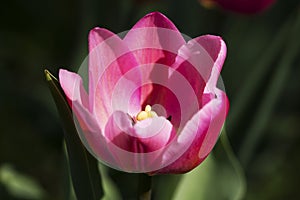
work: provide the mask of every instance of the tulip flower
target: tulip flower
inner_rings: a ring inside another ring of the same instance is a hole
[[[113,168],[128,172],[141,172],[150,174],[183,173],[190,171],[201,163],[210,153],[218,138],[226,117],[228,109],[228,101],[225,92],[215,86],[220,82],[219,76],[226,56],[226,45],[220,36],[206,35],[191,39],[187,42],[172,22],[161,13],[155,12],[147,15],[138,21],[130,31],[122,38],[106,29],[97,27],[91,30],[89,34],[88,75],[88,91],[84,88],[82,77],[76,73],[61,69],[59,73],[59,81],[74,114],[80,138],[87,149],[100,161]]]
[[[227,10],[243,14],[252,14],[264,11],[265,10],[271,6],[275,1],[276,0],[199,0],[204,6],[209,7],[218,6],[226,10]]]

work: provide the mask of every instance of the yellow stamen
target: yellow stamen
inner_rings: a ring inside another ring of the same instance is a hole
[[[150,112],[152,108],[150,107],[152,106],[148,105],[145,107],[145,111],[148,112]]]
[[[140,121],[148,118],[156,117],[158,115],[153,111],[151,110],[151,106],[149,105],[148,104],[145,108],[145,110],[138,113],[136,117],[136,120]]]

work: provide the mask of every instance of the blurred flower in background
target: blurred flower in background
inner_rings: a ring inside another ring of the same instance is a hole
[[[276,0],[199,0],[200,2],[203,6],[208,8],[219,7],[225,10],[232,11],[237,13],[246,14],[252,14],[261,12],[269,8],[272,4],[276,2]]]

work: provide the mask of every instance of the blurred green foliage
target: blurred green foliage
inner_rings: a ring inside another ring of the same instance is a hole
[[[299,41],[296,29],[299,17],[299,2],[295,0],[279,0],[266,12],[257,15],[245,16],[214,9],[205,9],[195,0],[174,0],[156,1],[118,0],[112,1],[90,0],[39,1],[35,0],[24,1],[15,0],[2,2],[0,8],[0,70],[1,74],[0,85],[0,166],[1,170],[0,193],[0,200],[37,199],[66,199],[66,191],[69,191],[68,177],[63,145],[63,131],[55,106],[43,75],[43,71],[46,67],[56,75],[60,67],[76,71],[87,54],[87,36],[90,29],[96,26],[105,27],[117,33],[129,29],[139,18],[152,11],[160,11],[172,20],[181,32],[191,37],[209,33],[222,36],[228,46],[228,55],[222,73],[222,75],[231,104],[226,130],[234,152],[242,163],[242,167],[245,172],[247,187],[245,199],[265,200],[300,199],[298,188],[300,162],[299,158],[300,150],[300,94]],[[166,191],[175,189],[179,198],[182,187],[198,184],[202,188],[203,180],[219,171],[220,167],[225,166],[228,160],[222,160],[222,152],[218,145],[209,159],[193,172],[199,175],[199,183],[196,179],[186,182],[190,174],[183,176],[156,176],[154,182]],[[108,186],[104,184],[105,191],[117,191],[111,198],[131,199],[137,187],[137,176],[104,168],[104,179],[108,178]],[[229,181],[226,173],[213,178],[213,182],[220,178],[220,183],[235,184]],[[214,186],[206,188],[210,194],[218,192]],[[245,144],[252,147],[245,150]],[[18,184],[25,186],[18,189]],[[8,182],[5,178],[10,177]]]

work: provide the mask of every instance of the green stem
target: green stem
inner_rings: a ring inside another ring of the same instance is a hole
[[[300,31],[300,11],[296,17],[294,26],[289,31],[291,32],[289,40],[287,43],[283,52],[284,53],[280,61],[276,70],[271,78],[270,85],[266,88],[266,93],[261,103],[255,116],[252,124],[246,133],[246,136],[242,145],[239,156],[240,156],[242,164],[245,166],[247,165],[256,147],[259,140],[263,135],[263,130],[265,126],[280,95],[281,91],[282,91],[290,73],[292,65],[292,63],[298,55],[300,44],[298,35]]]
[[[138,199],[141,200],[151,200],[152,186],[152,176],[150,176],[146,174],[139,174],[139,178],[138,193]]]

